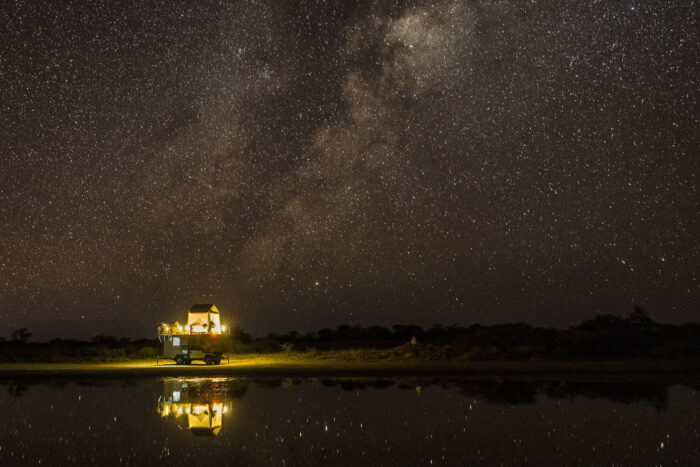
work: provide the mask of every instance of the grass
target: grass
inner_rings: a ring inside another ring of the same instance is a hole
[[[700,379],[700,360],[674,360],[552,361],[537,360],[517,361],[492,360],[488,361],[472,361],[464,359],[443,359],[439,360],[397,355],[387,355],[385,351],[363,350],[287,352],[273,354],[254,354],[232,355],[228,362],[210,366],[197,361],[190,365],[177,366],[171,360],[133,360],[117,362],[61,363],[0,363],[0,378],[23,377],[35,378],[58,377],[105,377],[109,378],[218,375],[238,376],[267,375],[276,376],[319,375],[323,376],[402,375],[437,375],[441,374],[475,376],[503,375],[508,376],[531,376],[562,375],[584,377],[592,375],[605,376],[645,375],[647,379],[656,377],[668,379],[669,375],[682,375]]]

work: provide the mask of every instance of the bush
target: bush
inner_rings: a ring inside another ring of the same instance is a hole
[[[251,353],[273,353],[280,352],[281,348],[280,343],[276,341],[271,339],[263,339],[254,341],[250,345],[250,349]]]
[[[133,359],[152,359],[156,358],[157,354],[156,350],[151,347],[144,347],[132,353],[129,357]]]

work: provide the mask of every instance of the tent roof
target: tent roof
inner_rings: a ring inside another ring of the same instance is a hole
[[[191,313],[219,313],[219,311],[214,304],[195,304],[193,305],[192,305],[189,311]]]

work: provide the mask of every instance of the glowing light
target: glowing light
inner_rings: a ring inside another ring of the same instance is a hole
[[[176,418],[180,418],[184,413],[190,430],[201,432],[203,430],[216,436],[222,428],[222,415],[232,410],[223,402],[218,402],[214,401],[206,402],[203,401],[194,403],[177,403],[175,402],[159,404],[158,412],[164,417],[172,415]]]
[[[226,331],[226,325],[221,325],[221,329],[223,333],[224,332]]]

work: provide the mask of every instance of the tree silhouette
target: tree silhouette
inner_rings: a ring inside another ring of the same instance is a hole
[[[656,323],[650,318],[648,313],[645,309],[640,306],[635,305],[634,310],[630,315],[628,320],[629,322],[638,326],[648,326]]]
[[[32,335],[32,333],[26,328],[21,328],[13,331],[11,336],[13,341],[17,341],[26,342]]]

